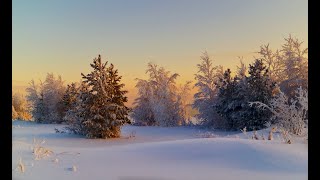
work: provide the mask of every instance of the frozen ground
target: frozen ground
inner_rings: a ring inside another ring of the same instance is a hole
[[[55,128],[61,129],[64,125],[46,125],[29,122],[13,121],[13,142],[12,170],[13,179],[46,180],[128,180],[199,180],[227,179],[246,180],[287,180],[300,180],[307,179],[308,145],[304,139],[293,137],[293,144],[282,143],[281,137],[276,134],[273,141],[261,140],[253,140],[240,132],[230,132],[216,131],[208,132],[194,128],[180,127],[169,128],[125,126],[122,130],[123,136],[119,139],[104,140],[100,139],[87,139],[75,135],[55,133]],[[33,153],[34,142],[44,141],[38,144],[53,152],[49,156],[35,161]],[[24,168],[24,174],[17,168],[20,157]],[[268,130],[263,130],[257,132],[267,137]],[[247,136],[251,137],[251,131]],[[135,137],[129,138],[130,134]]]

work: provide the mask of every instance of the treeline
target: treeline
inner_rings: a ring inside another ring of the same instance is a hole
[[[199,90],[194,96],[193,108],[199,111],[197,117],[200,121],[200,125],[221,129],[236,130],[246,128],[250,130],[257,130],[263,128],[267,125],[274,124],[296,134],[301,134],[308,121],[307,115],[308,109],[307,105],[308,73],[308,50],[302,48],[302,43],[290,35],[279,50],[273,50],[267,45],[262,45],[257,53],[260,56],[247,66],[242,60],[233,76],[230,70],[218,65],[214,65],[213,60],[206,51],[202,54],[200,63],[196,65],[199,71],[195,75],[195,85]],[[132,123],[136,125],[161,126],[191,125],[190,116],[186,109],[188,104],[186,100],[191,88],[191,80],[180,86],[175,82],[179,75],[155,64],[149,63],[146,72],[150,78],[146,79],[137,79],[138,97],[135,99],[132,110],[124,105],[127,100],[126,91],[122,90],[125,84],[121,84],[121,77],[112,64],[102,63],[100,54],[90,65],[94,69],[91,73],[86,75],[82,74],[82,81],[65,86],[60,76],[56,78],[53,74],[48,74],[44,81],[37,84],[32,80],[27,90],[27,98],[34,121],[42,123],[64,123],[69,124],[68,130],[74,133],[85,135],[91,138],[107,138],[120,136],[120,127],[126,123]],[[132,121],[129,120],[129,113]]]
[[[241,60],[233,77],[230,69],[224,70],[223,66],[219,65],[214,65],[212,58],[205,51],[201,57],[201,62],[197,64],[198,72],[195,76],[196,81],[195,85],[199,90],[194,96],[194,100],[193,107],[199,111],[197,117],[200,121],[201,125],[218,129],[237,130],[245,128],[249,130],[257,130],[273,124],[290,132],[296,134],[302,134],[304,129],[308,123],[308,108],[307,104],[308,100],[308,48],[302,48],[302,42],[294,38],[290,35],[279,50],[273,50],[267,45],[262,45],[257,53],[260,56],[247,66]],[[149,64],[147,71],[150,77],[149,80],[138,80],[137,87],[139,90],[139,96],[135,101],[132,118],[139,123],[137,124],[171,126],[181,124],[190,124],[187,117],[182,115],[185,110],[180,101],[187,92],[181,93],[177,90],[175,81],[177,74],[171,75],[162,68],[157,70],[155,65]]]

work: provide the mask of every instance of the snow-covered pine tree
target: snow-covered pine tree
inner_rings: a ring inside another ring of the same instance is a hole
[[[114,65],[112,63],[108,68],[107,65],[108,61],[104,63],[101,62],[101,56],[99,55],[90,65],[93,69],[93,71],[85,76],[82,72],[83,84],[81,89],[80,87],[79,98],[80,103],[78,103],[77,117],[81,118],[77,120],[75,125],[71,125],[71,127],[78,127],[79,129],[78,133],[86,135],[89,138],[113,138],[120,137],[120,129],[123,124],[131,122],[128,118],[129,108],[123,104],[128,101],[125,95],[128,91],[122,90],[125,84],[120,84],[121,76],[118,75],[118,70],[114,69]]]
[[[253,65],[249,65],[249,77],[243,76],[242,78],[236,77],[232,78],[230,69],[226,71],[223,78],[220,79],[218,86],[219,90],[218,97],[218,101],[216,107],[217,111],[220,115],[226,119],[227,123],[227,128],[233,130],[237,130],[242,129],[245,127],[249,130],[255,130],[263,128],[266,121],[269,121],[271,114],[268,112],[262,111],[249,106],[248,103],[250,101],[254,101],[254,99],[258,99],[263,102],[268,104],[268,102],[272,97],[275,86],[274,82],[270,80],[267,69],[263,64],[261,60],[257,59]]]
[[[238,84],[237,79],[231,77],[231,70],[227,69],[224,73],[223,77],[218,79],[220,80],[217,82],[218,96],[217,101],[214,107],[217,112],[220,116],[224,118],[225,124],[224,123],[224,128],[229,129],[237,129],[236,123],[239,117],[237,115],[238,112],[241,108],[241,102],[238,101],[239,97],[236,93]]]
[[[223,77],[223,66],[213,66],[212,61],[206,50],[201,56],[201,63],[197,64],[198,72],[195,76],[196,81],[195,87],[199,88],[199,91],[194,95],[194,99],[193,108],[198,109],[199,113],[197,117],[202,125],[214,127],[221,127],[221,122],[222,120],[217,114],[214,107],[217,99],[216,97],[217,91],[216,85],[219,79]]]
[[[241,126],[245,126],[249,130],[260,129],[264,127],[265,122],[269,121],[271,114],[270,112],[262,111],[253,107],[249,107],[247,103],[253,101],[259,101],[263,103],[268,104],[272,97],[276,86],[275,82],[270,79],[268,70],[261,59],[256,59],[253,65],[249,65],[249,75],[246,81],[248,85],[247,88],[247,94],[245,100],[245,104],[242,103],[243,109],[239,115],[242,119]],[[239,127],[242,128],[244,127]]]

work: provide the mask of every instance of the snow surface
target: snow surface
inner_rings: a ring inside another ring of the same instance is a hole
[[[275,132],[273,141],[263,140],[254,140],[250,139],[252,132],[247,133],[249,137],[240,132],[208,131],[190,127],[173,127],[169,128],[153,127],[123,126],[122,131],[122,137],[118,139],[87,139],[76,135],[55,133],[54,127],[60,129],[65,125],[37,124],[33,122],[13,121],[13,142],[12,170],[13,179],[48,180],[52,179],[67,180],[149,180],[211,180],[215,179],[260,180],[296,180],[308,179],[308,143],[302,138],[293,137],[293,144],[285,144]],[[34,160],[33,152],[34,140],[44,142],[40,145],[54,152],[44,159]],[[25,168],[24,174],[16,168],[20,158]],[[268,129],[257,132],[267,137]],[[130,134],[136,136],[130,138]]]

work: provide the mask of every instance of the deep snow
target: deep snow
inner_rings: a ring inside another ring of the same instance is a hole
[[[263,180],[282,180],[307,179],[308,143],[302,138],[293,137],[293,144],[287,144],[281,141],[275,133],[274,141],[262,140],[252,140],[240,132],[212,131],[209,139],[203,133],[210,134],[204,130],[188,127],[174,127],[170,128],[126,126],[122,127],[122,137],[118,139],[87,139],[76,135],[55,133],[54,128],[62,129],[63,125],[54,125],[38,124],[31,122],[13,121],[13,142],[12,170],[13,179],[28,179],[36,180],[49,179],[70,180],[74,179],[79,180],[95,179],[126,180],[185,180],[189,179],[200,180],[212,179]],[[32,151],[34,140],[45,141],[40,145],[51,150],[53,154],[43,159],[35,160]],[[25,167],[25,172],[21,173],[17,168],[20,157]],[[268,130],[262,130],[257,132],[267,137]],[[130,134],[136,137],[129,138]],[[249,137],[253,132],[248,132]]]

